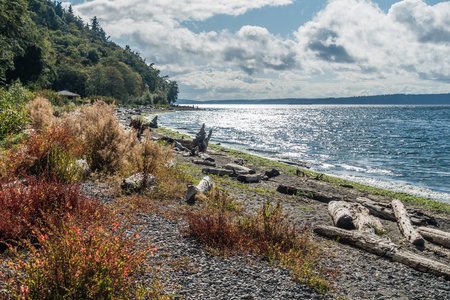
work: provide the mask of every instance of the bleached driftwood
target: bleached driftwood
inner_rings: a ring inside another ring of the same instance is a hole
[[[354,218],[354,224],[357,230],[362,231],[366,231],[371,233],[375,233],[376,230],[381,231],[383,231],[383,226],[379,219],[371,215],[368,209],[364,207],[359,204],[356,204],[353,209],[355,217]]]
[[[226,165],[225,164],[224,168],[229,170],[233,170],[236,174],[242,175],[249,174],[255,174],[255,170],[236,164],[230,163]]]
[[[328,211],[331,217],[332,217],[333,223],[334,225],[340,228],[348,229],[350,230],[355,228],[351,211],[346,203],[342,201],[331,201],[328,205]]]
[[[419,226],[418,231],[424,238],[433,242],[433,243],[441,245],[449,249],[450,249],[450,233],[439,230],[426,227],[420,227]]]
[[[193,160],[192,162],[195,164],[204,165],[214,167],[216,167],[216,163],[206,160]]]
[[[408,214],[402,202],[398,199],[394,199],[391,203],[395,215],[397,219],[397,223],[402,233],[406,238],[410,242],[415,245],[420,246],[424,246],[424,240],[420,234],[414,229],[412,225]]]
[[[339,242],[344,242],[380,256],[387,257],[396,262],[399,262],[420,271],[433,274],[440,276],[444,276],[448,281],[450,278],[450,266],[442,263],[437,262],[409,251],[403,249],[399,246],[387,240],[372,234],[368,234],[360,231],[350,231],[330,226],[323,226],[321,225],[314,228],[315,233],[334,239],[339,238]]]
[[[387,203],[376,202],[371,199],[364,197],[359,197],[354,201],[360,204],[369,209],[370,213],[375,216],[386,220],[395,221],[397,220],[391,205]],[[438,225],[434,217],[428,215],[421,212],[417,210],[407,210],[413,225]]]
[[[213,181],[209,176],[205,176],[196,187],[192,184],[188,184],[187,187],[186,194],[186,198],[188,203],[195,203],[195,196],[198,192],[203,194],[212,189],[215,185]]]

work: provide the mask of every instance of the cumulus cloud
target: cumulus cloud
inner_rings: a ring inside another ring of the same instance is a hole
[[[287,38],[272,34],[266,28],[255,26],[244,26],[236,32],[226,30],[195,33],[183,25],[185,21],[200,22],[219,14],[234,16],[245,14],[249,10],[270,6],[290,5],[295,0],[256,0],[252,1],[230,0],[179,0],[175,1],[161,0],[93,0],[73,7],[86,21],[96,15],[107,33],[114,39],[119,39],[137,47],[141,54],[179,82],[182,92],[192,98],[242,98],[343,96],[367,94],[407,92],[450,92],[450,2],[443,2],[431,7],[420,0],[404,0],[396,3],[386,12],[380,9],[376,3],[368,0],[332,0],[309,22],[292,30],[294,35]],[[195,91],[200,96],[194,97]]]

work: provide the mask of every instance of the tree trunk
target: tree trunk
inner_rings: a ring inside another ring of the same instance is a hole
[[[344,242],[360,248],[369,252],[392,259],[393,261],[402,263],[417,270],[437,275],[438,276],[444,276],[448,281],[450,278],[450,266],[432,260],[403,249],[399,246],[387,240],[381,238],[375,235],[359,231],[350,231],[330,226],[317,226],[314,230],[315,233],[334,239],[339,238],[339,242]]]
[[[431,240],[433,243],[441,245],[449,249],[450,249],[450,233],[439,230],[426,227],[419,227],[418,230],[421,235],[428,240]]]
[[[420,234],[414,229],[412,225],[408,214],[402,202],[398,199],[394,199],[391,203],[394,212],[397,219],[397,223],[402,233],[407,239],[411,243],[418,246],[424,246],[424,240]]]
[[[187,202],[192,204],[195,203],[195,196],[198,192],[203,194],[212,189],[215,185],[213,181],[209,176],[205,176],[196,187],[192,184],[188,184],[187,187],[186,196]]]
[[[333,224],[338,227],[351,230],[351,229],[355,229],[355,224],[354,226],[352,214],[349,209],[345,202],[341,201],[331,201],[328,205],[328,211],[333,220]]]

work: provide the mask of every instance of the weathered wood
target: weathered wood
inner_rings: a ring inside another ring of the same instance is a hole
[[[370,213],[375,216],[386,220],[395,221],[397,220],[391,205],[386,203],[376,202],[368,198],[364,197],[359,197],[354,201],[360,204],[369,209]],[[417,210],[407,210],[413,225],[437,225],[437,222],[434,217],[428,215],[421,212]]]
[[[335,239],[339,238],[339,242],[344,242],[380,256],[387,257],[396,262],[399,262],[420,271],[437,275],[438,276],[444,276],[448,281],[450,278],[450,266],[442,263],[437,262],[409,251],[403,249],[399,246],[387,240],[372,234],[367,234],[366,232],[356,231],[350,231],[330,226],[325,226],[321,225],[314,228],[314,233]]]
[[[216,167],[216,163],[210,161],[204,160],[193,160],[192,162],[195,164],[204,165],[214,167]]]
[[[237,176],[237,180],[241,182],[248,183],[258,183],[261,179],[262,178],[258,175],[254,174],[249,174],[247,175],[241,175]]]
[[[188,203],[195,203],[195,197],[197,193],[199,193],[203,194],[214,188],[215,185],[213,181],[209,176],[205,176],[196,187],[192,184],[188,184],[187,187],[186,194],[186,198]]]
[[[408,214],[403,204],[400,200],[394,199],[391,203],[395,215],[397,219],[397,223],[402,233],[407,239],[411,243],[418,246],[424,246],[424,240],[420,234],[414,229],[412,225]]]
[[[206,152],[212,133],[212,128],[210,131],[208,136],[206,136],[205,125],[206,124],[203,124],[200,130],[196,135],[195,139],[193,141],[193,148],[198,147],[199,152]]]
[[[315,200],[326,203],[328,203],[331,201],[337,201],[341,199],[331,196],[315,191],[312,191],[303,189],[299,189],[291,186],[282,185],[282,184],[277,187],[277,191],[284,194],[293,195],[297,195],[306,197]]]
[[[225,169],[232,170],[237,174],[243,175],[248,174],[255,174],[255,170],[237,164],[229,163],[224,166]]]
[[[266,177],[271,178],[276,177],[280,175],[280,172],[276,169],[272,169],[271,171],[267,171],[265,172],[265,176],[268,176]]]
[[[230,176],[233,175],[233,171],[231,170],[222,169],[216,168],[204,168],[203,167],[202,172],[206,174],[210,174],[222,176],[226,175]]]
[[[150,174],[146,174],[146,176],[145,177],[143,173],[137,173],[123,180],[121,184],[121,188],[124,190],[130,190],[135,191],[148,187],[154,180],[154,176]]]
[[[149,127],[152,128],[158,128],[158,122],[157,124],[158,118],[158,116],[156,115],[149,124]]]
[[[378,203],[368,198],[362,197],[357,197],[356,202],[367,208],[372,215],[388,220],[392,221],[396,221],[396,218],[394,213],[390,205],[382,203]]]
[[[354,224],[357,230],[362,231],[366,231],[371,233],[375,233],[377,231],[375,230],[382,231],[383,231],[383,226],[379,219],[371,215],[368,209],[364,207],[359,204],[356,204],[354,208],[353,207],[355,217],[354,220]]]
[[[450,249],[450,233],[435,229],[426,227],[420,227],[419,226],[418,231],[424,238],[433,242],[433,243],[441,245],[449,249]]]
[[[353,217],[348,205],[345,202],[341,201],[331,201],[328,205],[328,211],[330,216],[332,217],[333,223],[336,227],[352,230],[350,229],[355,229],[355,226],[353,222]]]

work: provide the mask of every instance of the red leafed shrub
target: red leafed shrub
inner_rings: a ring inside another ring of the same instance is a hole
[[[55,178],[59,181],[66,182],[70,182],[75,180],[79,177],[79,172],[74,162],[84,154],[86,147],[74,134],[72,130],[67,126],[61,125],[59,126],[53,125],[42,131],[37,131],[27,138],[23,142],[17,149],[11,149],[7,156],[8,163],[3,178],[8,179],[14,178],[20,175],[24,176],[31,175],[47,176],[51,178]]]
[[[30,177],[23,181],[0,185],[0,239],[4,241],[13,240],[29,237],[35,227],[47,226],[49,224],[59,224],[66,214],[76,215],[83,219],[90,220],[94,220],[104,213],[104,208],[99,204],[90,200],[80,192],[77,186],[72,184],[65,185],[57,182],[40,179],[40,180]]]
[[[123,234],[117,231],[107,230],[95,224],[81,224],[69,216],[59,227],[52,227],[48,234],[40,231],[36,231],[37,240],[40,246],[38,247],[26,241],[24,247],[31,255],[31,259],[26,258],[13,248],[12,249],[16,254],[16,269],[20,272],[10,279],[4,278],[7,283],[6,289],[18,299],[144,299],[169,299],[161,297],[146,297],[149,293],[136,280],[140,272],[144,271],[146,255],[152,253],[134,249],[135,240],[125,238]],[[160,290],[153,289],[158,295],[162,295]],[[157,279],[154,284],[158,284]]]

